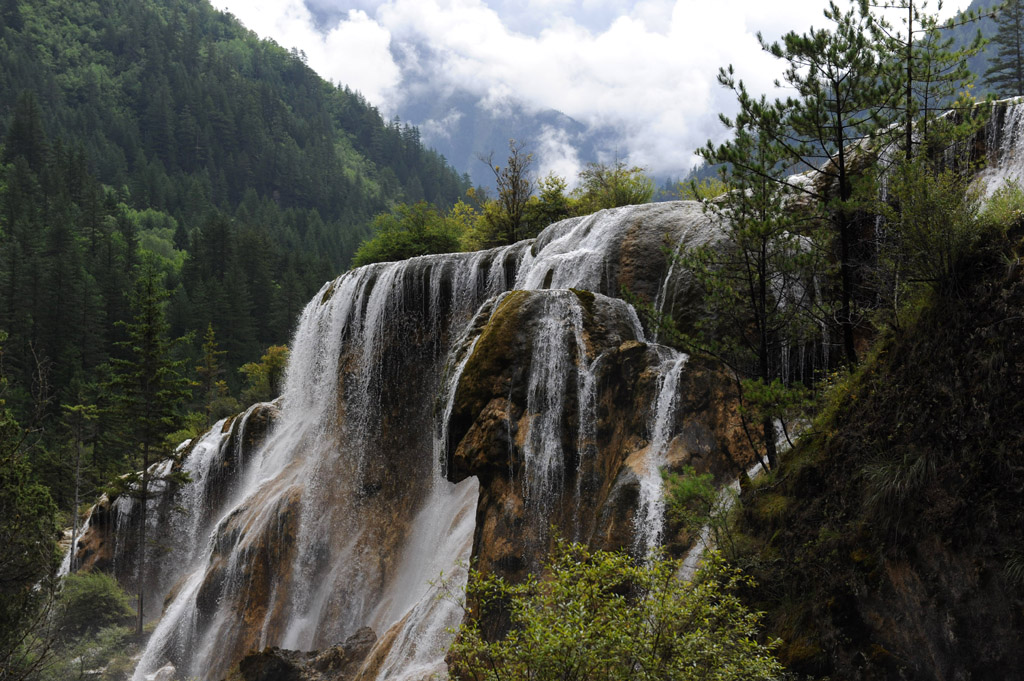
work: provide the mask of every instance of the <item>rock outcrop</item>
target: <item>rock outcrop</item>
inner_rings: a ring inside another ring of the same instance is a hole
[[[707,242],[716,232],[696,202],[617,208],[551,225],[538,239],[480,253],[431,256],[359,268],[326,285],[305,309],[294,340],[280,410],[267,406],[220,424],[160,466],[189,473],[193,481],[179,489],[169,487],[150,503],[149,514],[166,531],[153,533],[170,548],[147,575],[151,619],[164,612],[135,674],[140,679],[170,662],[181,674],[209,681],[222,678],[241,659],[250,677],[319,678],[313,655],[286,651],[326,650],[366,627],[380,633],[354,677],[416,680],[444,672],[443,655],[463,610],[438,596],[441,572],[457,592],[473,555],[479,568],[517,578],[538,567],[556,535],[641,554],[663,538],[680,551],[686,540],[665,527],[660,471],[693,465],[726,481],[747,467],[750,457],[728,398],[730,381],[724,373],[650,341],[622,291],[683,319],[691,308],[687,278],[665,252]],[[140,516],[125,497],[99,506],[79,552],[87,567],[112,570],[131,583],[134,553],[131,526]]]
[[[481,486],[474,551],[478,569],[516,580],[537,569],[557,536],[586,542],[600,548],[638,550],[640,481],[650,474],[653,432],[659,427],[655,410],[672,359],[684,362],[661,347],[643,342],[629,308],[620,301],[585,291],[514,291],[480,313],[464,351],[469,353],[455,389],[448,431],[448,477],[454,481],[477,475]],[[673,422],[659,425],[673,436],[665,443],[661,467],[679,471],[685,465],[716,473],[720,480],[734,478],[751,463],[752,453],[741,433],[726,374],[701,362],[681,372],[672,408],[660,416]],[[564,363],[539,364],[555,344]]]
[[[370,628],[364,627],[351,636],[342,644],[317,652],[301,652],[272,647],[246,655],[228,675],[224,681],[350,681],[358,678],[363,664],[378,639]]]
[[[277,403],[256,404],[244,413],[221,421],[202,437],[186,442],[172,458],[153,465],[149,503],[150,522],[159,527],[184,529],[186,533],[164,532],[155,540],[159,550],[154,550],[145,575],[148,593],[152,594],[147,609],[147,617],[158,617],[164,596],[172,591],[177,578],[158,556],[188,550],[195,537],[187,533],[199,532],[229,501],[252,455],[264,441],[279,412]],[[76,546],[75,569],[111,572],[125,585],[135,584],[136,576],[136,543],[140,504],[127,493],[112,498],[105,495],[95,504]],[[204,480],[195,480],[196,458],[213,458],[201,466]],[[183,486],[177,482],[175,475],[183,473],[193,482]],[[203,494],[197,498],[195,492],[201,485]]]
[[[780,660],[796,673],[840,679],[942,681],[1017,678],[1024,667],[1024,554],[1021,550],[1024,506],[1020,503],[1024,474],[1024,272],[1016,264],[1008,268],[1005,254],[1019,252],[1024,226],[1017,224],[1004,242],[995,237],[985,252],[964,263],[961,284],[921,309],[913,324],[881,340],[875,354],[833,398],[832,408],[783,460],[774,484],[747,490],[742,508],[744,543],[751,550],[745,561],[760,586],[749,594],[752,606],[766,612],[767,635],[781,638]]]

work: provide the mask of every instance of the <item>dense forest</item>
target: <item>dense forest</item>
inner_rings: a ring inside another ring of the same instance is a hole
[[[0,297],[5,402],[17,419],[34,433],[29,445],[49,450],[67,434],[66,406],[99,404],[113,361],[129,357],[127,322],[133,320],[132,291],[143,272],[155,273],[170,338],[185,338],[172,351],[198,385],[177,411],[207,412],[211,396],[230,400],[244,388],[240,365],[257,361],[267,347],[286,343],[297,314],[320,284],[342,271],[369,230],[370,218],[398,201],[428,201],[445,208],[465,192],[468,184],[439,155],[421,146],[417,128],[386,120],[358,94],[320,79],[304,62],[303,55],[263,40],[205,2],[72,1],[4,2],[0,8]],[[59,452],[30,457],[63,508],[69,508],[69,488]],[[95,449],[94,483],[123,468],[126,452],[111,444]],[[206,380],[194,373],[206,343],[207,351]],[[92,423],[83,436],[91,447],[97,429]]]

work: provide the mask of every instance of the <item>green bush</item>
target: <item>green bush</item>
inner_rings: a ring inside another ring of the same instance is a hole
[[[130,598],[111,575],[99,572],[69,574],[64,578],[59,601],[60,632],[66,639],[78,638],[88,635],[93,635],[105,628],[119,625],[130,624],[135,615]]]
[[[996,230],[1003,231],[1024,221],[1024,189],[1016,182],[1011,182],[996,191],[986,202],[980,218],[984,225]]]
[[[351,261],[353,267],[379,262],[396,261],[422,255],[455,252],[460,250],[460,231],[456,222],[450,221],[438,213],[436,209],[423,201],[414,205],[399,204],[392,213],[384,213],[376,216],[373,222],[374,236],[360,245]]]
[[[590,163],[578,174],[579,185],[573,193],[579,214],[588,214],[603,209],[632,205],[645,204],[651,201],[654,193],[654,183],[645,173],[644,168],[627,166],[624,161],[617,160],[612,164]]]
[[[663,681],[702,679],[755,681],[779,678],[782,668],[771,654],[771,646],[757,642],[759,616],[747,610],[735,593],[750,580],[726,566],[717,556],[709,555],[694,580],[686,583],[677,577],[680,562],[657,557],[642,563],[621,552],[592,551],[581,544],[560,543],[545,565],[543,578],[531,577],[514,586],[499,578],[472,573],[467,591],[468,600],[479,608],[464,620],[447,658],[452,676],[464,679],[549,681],[575,679],[594,681],[657,679]],[[512,628],[498,640],[486,640],[479,621],[494,613],[509,613]]]
[[[896,208],[885,211],[891,229],[882,254],[883,260],[894,273],[894,277],[911,285],[928,284],[932,289],[943,290],[959,286],[965,265],[981,238],[979,215],[981,200],[980,189],[970,183],[970,179],[950,170],[935,171],[924,162],[917,161],[899,165],[889,180],[889,196]]]

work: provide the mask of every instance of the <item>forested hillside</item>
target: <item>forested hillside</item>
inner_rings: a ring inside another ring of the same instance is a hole
[[[304,63],[303,55],[258,38],[230,16],[196,0],[4,0],[0,5],[0,324],[5,403],[19,423],[34,432],[27,445],[41,449],[29,459],[65,509],[70,503],[69,439],[80,440],[91,455],[93,484],[128,465],[107,421],[112,360],[131,359],[130,325],[146,302],[135,292],[140,279],[152,278],[170,338],[186,337],[172,349],[178,372],[196,383],[165,428],[179,428],[186,412],[212,417],[211,401],[222,400],[233,408],[243,388],[256,398],[278,354],[251,368],[247,387],[238,366],[258,360],[268,346],[286,343],[297,315],[315,290],[346,267],[374,215],[401,201],[428,201],[447,208],[468,186],[440,155],[421,146],[417,129],[387,121],[357,93],[322,80]],[[97,407],[70,439],[71,405]]]

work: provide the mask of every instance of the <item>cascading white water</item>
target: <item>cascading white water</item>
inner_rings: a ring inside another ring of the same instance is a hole
[[[379,417],[388,379],[381,352],[390,342],[388,329],[423,302],[408,294],[420,284],[411,281],[422,276],[430,292],[429,325],[436,340],[465,322],[484,299],[508,288],[507,276],[529,243],[482,253],[423,259],[361,268],[325,285],[304,311],[292,347],[280,414],[273,431],[235,487],[237,491],[205,541],[194,564],[186,568],[176,596],[158,626],[134,675],[138,681],[173,657],[183,672],[205,678],[225,653],[225,641],[239,635],[236,614],[228,603],[204,617],[200,601],[247,592],[251,575],[245,560],[260,550],[259,541],[283,516],[298,515],[294,528],[280,528],[281,539],[294,532],[294,555],[282,569],[291,579],[272,579],[268,594],[261,594],[263,616],[257,644],[307,649],[331,643],[367,623],[380,634],[404,617],[418,643],[404,652],[393,648],[385,665],[392,676],[400,675],[403,663],[419,668],[443,660],[443,646],[425,646],[427,629],[436,637],[454,624],[452,609],[436,605],[428,583],[442,571],[458,574],[457,560],[468,560],[472,539],[476,487],[469,483],[456,486],[442,480],[431,449],[424,452],[425,478],[410,470],[412,498],[401,499],[410,514],[410,540],[388,566],[367,566],[368,553],[384,531],[362,535],[359,527],[369,522],[360,516],[372,448],[381,439]],[[224,440],[217,427],[193,448],[185,464],[194,481],[185,495],[199,505],[206,494],[204,482]],[[444,359],[448,345],[438,339],[428,354]],[[337,536],[346,538],[329,546],[324,542]]]
[[[666,464],[666,455],[670,439],[673,434],[679,379],[688,358],[685,354],[668,353],[660,371],[658,396],[652,414],[651,437],[644,463],[645,468],[640,479],[640,494],[635,523],[636,548],[638,553],[648,555],[660,544],[664,529],[665,504],[662,489],[662,471]]]
[[[982,184],[986,197],[991,197],[995,192],[1011,183],[1024,186],[1024,101],[1015,99],[994,102],[994,111],[984,132],[988,161],[977,177]]]
[[[469,561],[478,493],[475,478],[455,486],[444,479],[442,464],[455,387],[473,347],[463,329],[482,306],[497,307],[495,296],[511,289],[556,289],[545,296],[546,312],[537,318],[528,377],[526,430],[520,434],[525,455],[524,487],[529,504],[542,507],[565,478],[562,409],[571,396],[578,401],[579,421],[573,440],[581,460],[596,442],[595,376],[601,357],[589,360],[580,299],[569,287],[618,295],[615,252],[627,231],[641,224],[679,244],[679,225],[704,218],[699,206],[683,203],[617,209],[552,225],[535,241],[479,253],[432,256],[359,268],[325,285],[303,311],[294,339],[279,414],[265,441],[236,472],[226,499],[211,505],[212,472],[225,458],[227,443],[240,441],[248,414],[226,432],[222,423],[192,447],[183,465],[193,479],[179,497],[189,509],[179,531],[196,538],[177,557],[177,586],[134,674],[137,681],[173,659],[181,674],[207,679],[223,675],[225,665],[250,649],[270,645],[309,650],[335,644],[365,625],[381,636],[395,627],[378,678],[421,678],[426,672],[443,672],[443,654],[462,612],[456,605],[436,598],[440,572],[451,578],[446,587],[458,591],[466,577],[458,561]],[[656,409],[655,437],[670,441],[671,381],[675,382],[683,362],[678,356],[666,374]],[[640,341],[644,335],[635,311],[622,300],[606,302]],[[650,487],[643,516],[657,517],[656,488]],[[273,574],[259,567],[273,560]],[[645,521],[637,532],[652,534]]]

